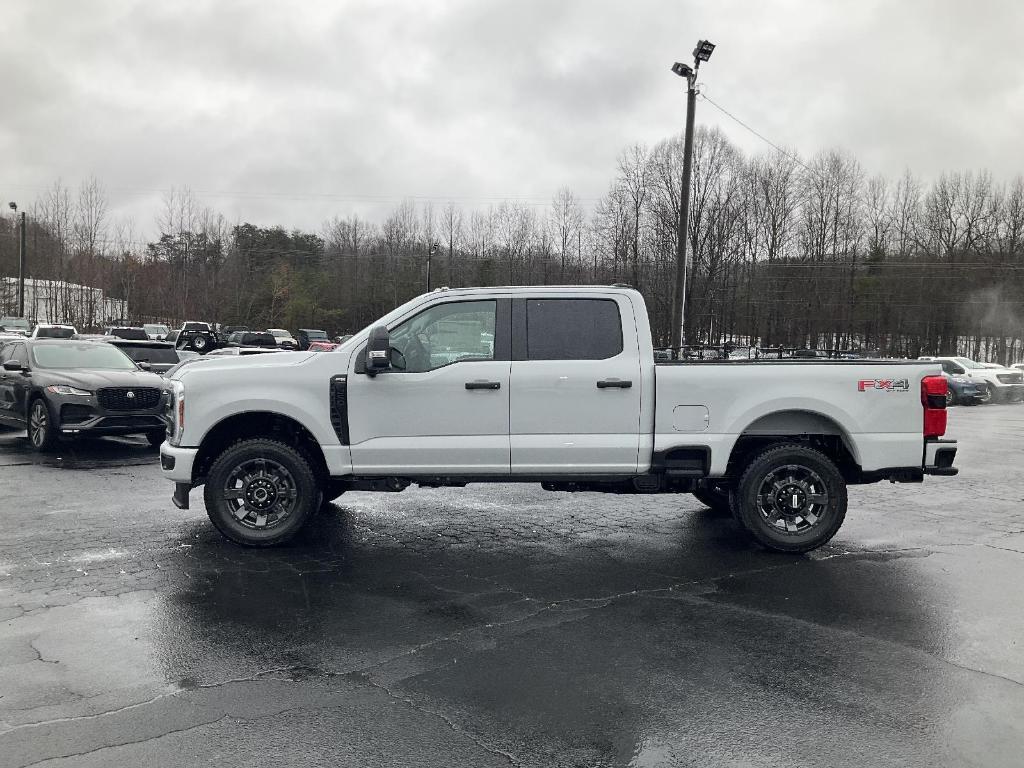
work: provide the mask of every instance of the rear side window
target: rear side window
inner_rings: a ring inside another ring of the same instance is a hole
[[[527,360],[600,360],[614,357],[623,351],[623,345],[621,321],[617,303],[609,299],[528,299],[527,304]]]

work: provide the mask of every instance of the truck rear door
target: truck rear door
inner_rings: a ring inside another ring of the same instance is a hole
[[[513,346],[510,391],[510,435],[512,474],[556,474],[631,473],[637,471],[641,401],[640,358],[632,304],[622,295],[611,294],[607,296],[518,298],[513,301]]]

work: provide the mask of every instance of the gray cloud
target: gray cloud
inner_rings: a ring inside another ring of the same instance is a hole
[[[667,72],[672,60],[685,59],[698,36],[720,44],[703,77],[706,94],[775,140],[806,155],[834,145],[851,150],[872,173],[990,167],[999,178],[1024,168],[1024,148],[1017,134],[1024,115],[1024,55],[1018,42],[1024,10],[1014,1],[966,4],[951,0],[726,2],[477,0],[281,4],[195,0],[186,5],[129,0],[93,3],[35,0],[5,8],[5,46],[0,51],[4,112],[0,127],[0,193],[26,200],[59,177],[70,183],[93,173],[107,185],[115,214],[132,215],[149,230],[161,189],[188,184],[230,218],[316,229],[331,214],[377,214],[403,195],[453,197],[475,206],[509,195],[542,202],[565,183],[587,200],[603,195],[620,151],[632,141],[653,142],[678,130],[683,118],[682,82]],[[747,151],[762,151],[764,144],[702,101],[698,122],[720,126]]]

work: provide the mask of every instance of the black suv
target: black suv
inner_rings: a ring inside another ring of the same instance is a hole
[[[143,434],[155,448],[163,441],[166,427],[161,408],[161,376],[141,370],[128,356],[111,344],[86,341],[48,339],[4,341],[0,347],[0,424],[26,429],[33,448],[41,452],[52,449],[60,437]]]
[[[209,323],[190,321],[183,324],[175,340],[176,349],[190,349],[200,354],[204,354],[222,345],[220,340]]]
[[[271,333],[264,332],[240,331],[231,334],[227,339],[227,344],[231,346],[272,348],[277,349],[277,340]]]

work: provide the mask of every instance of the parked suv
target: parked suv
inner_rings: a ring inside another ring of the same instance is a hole
[[[1020,372],[1001,367],[991,368],[965,357],[954,356],[944,357],[921,357],[920,360],[933,361],[941,364],[945,373],[964,376],[976,381],[984,382],[988,388],[990,395],[981,402],[992,402],[1003,403],[1020,401],[1024,396],[1024,377]]]
[[[227,344],[231,346],[250,347],[277,348],[277,341],[272,334],[265,332],[242,331],[233,333],[227,338]]]
[[[110,344],[85,341],[45,339],[4,342],[0,348],[0,423],[13,427],[27,429],[29,440],[35,450],[45,452],[53,448],[59,438],[87,435],[111,435],[144,434],[152,446],[162,443],[165,430],[161,402],[162,377],[142,370],[128,356]]]
[[[312,329],[299,329],[295,337],[297,341],[299,350],[307,350],[311,342],[316,341],[320,341],[329,342],[330,340],[326,332],[322,330]]]
[[[22,317],[8,316],[0,317],[0,331],[5,331],[11,333],[16,333],[27,337],[31,332],[31,326],[27,319]]]

